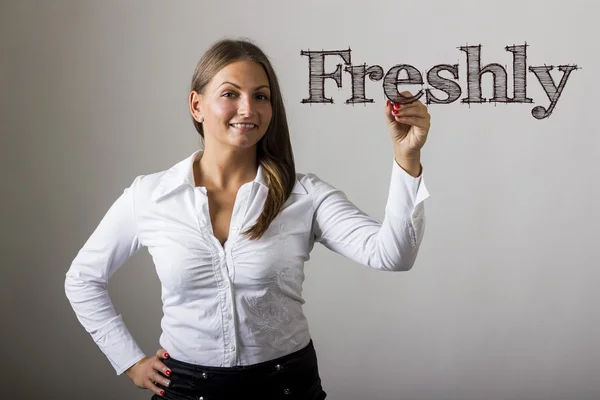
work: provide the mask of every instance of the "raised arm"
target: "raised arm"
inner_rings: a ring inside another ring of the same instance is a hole
[[[313,175],[307,176],[313,187],[314,209],[313,230],[315,241],[322,243],[328,248],[357,262],[376,269],[392,271],[407,271],[414,265],[425,230],[425,218],[423,201],[429,197],[421,173],[420,152],[427,138],[430,125],[430,117],[425,106],[418,101],[403,105],[386,101],[385,113],[394,150],[394,160],[387,204],[385,210],[385,219],[380,222],[367,215],[346,198],[344,193]],[[412,95],[408,92],[403,92],[404,99],[409,99]]]

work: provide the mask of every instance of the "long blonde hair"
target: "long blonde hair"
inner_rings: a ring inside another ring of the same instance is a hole
[[[244,232],[251,240],[259,240],[279,213],[283,205],[288,198],[295,184],[296,173],[287,120],[282,97],[276,74],[267,56],[259,47],[247,40],[240,40],[224,39],[213,44],[200,59],[194,72],[191,85],[191,90],[201,93],[213,78],[222,68],[235,61],[247,60],[255,62],[261,65],[265,71],[269,82],[271,94],[272,115],[270,123],[265,134],[257,144],[257,161],[262,167],[269,187],[268,194],[262,212],[254,226]],[[204,133],[202,124],[193,119],[194,126],[204,140]]]

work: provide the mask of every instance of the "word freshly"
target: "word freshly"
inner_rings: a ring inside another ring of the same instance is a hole
[[[366,76],[372,81],[383,81],[383,89],[385,96],[393,102],[404,104],[413,102],[425,95],[425,104],[449,104],[455,102],[462,94],[461,86],[456,82],[459,78],[459,64],[440,64],[433,67],[425,74],[429,86],[446,94],[445,98],[440,98],[429,88],[420,90],[411,97],[403,96],[398,89],[398,85],[424,85],[423,76],[413,65],[403,64],[395,65],[385,73],[380,65],[351,65],[351,48],[347,50],[317,51],[301,51],[301,56],[307,56],[309,60],[309,98],[302,99],[301,103],[334,103],[333,99],[325,96],[325,79],[334,79],[338,88],[342,88],[342,64],[338,64],[335,71],[326,73],[324,69],[325,57],[332,56],[341,57],[345,64],[344,71],[351,75],[352,97],[346,100],[345,104],[374,103],[373,99],[367,98],[365,92],[365,82]],[[563,73],[558,86],[550,73],[556,66],[532,66],[527,69],[527,44],[506,46],[505,50],[512,53],[513,65],[513,90],[512,97],[508,97],[507,88],[508,79],[506,70],[502,65],[495,63],[481,66],[481,45],[459,47],[466,55],[466,72],[467,94],[461,103],[533,103],[533,99],[527,96],[527,70],[535,75],[550,101],[548,107],[535,106],[530,113],[538,120],[546,118],[552,114],[572,72],[580,68],[576,65],[564,64],[556,67]],[[482,78],[485,73],[493,75],[493,97],[487,99],[482,96]],[[448,72],[453,79],[440,76],[443,71]],[[399,78],[404,71],[406,77]]]

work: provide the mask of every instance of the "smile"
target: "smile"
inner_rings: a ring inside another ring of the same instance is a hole
[[[256,128],[257,128],[257,125],[253,124],[245,123],[233,123],[235,124],[230,124],[230,126],[240,129],[245,130]]]

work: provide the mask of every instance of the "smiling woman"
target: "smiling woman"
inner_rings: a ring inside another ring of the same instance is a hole
[[[382,223],[360,211],[343,193],[314,175],[296,173],[286,116],[277,78],[266,55],[254,43],[238,40],[224,40],[216,43],[202,56],[193,76],[188,105],[194,126],[204,141],[204,147],[165,171],[138,176],[111,207],[70,266],[65,283],[67,295],[79,319],[119,374],[125,372],[138,387],[152,390],[154,399],[251,398],[270,399],[291,398],[309,400],[324,399],[316,353],[303,310],[304,264],[316,242],[365,266],[386,271],[407,271],[413,266],[425,231],[423,202],[428,196],[421,174],[420,151],[429,133],[430,117],[422,102],[406,105],[386,103],[385,114],[394,150],[391,181],[385,219]],[[152,356],[145,356],[115,310],[106,290],[107,279],[143,246],[149,249],[161,283],[163,306],[161,348]]]
[[[210,142],[208,146],[231,146],[241,148],[255,146],[266,132],[271,120],[272,110],[270,99],[270,91],[268,78],[263,67],[255,62],[246,60],[232,63],[221,69],[204,89],[202,94],[193,89],[190,95],[190,111],[196,121],[202,121],[203,127],[202,132],[205,142]]]

